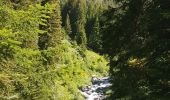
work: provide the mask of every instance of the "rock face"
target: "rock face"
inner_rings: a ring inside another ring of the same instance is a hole
[[[109,81],[109,77],[98,78],[96,77],[92,77],[92,84],[93,85],[84,87],[81,89],[81,93],[86,99],[87,100],[102,100],[107,96],[104,95],[107,89],[108,88],[112,85],[111,84]]]

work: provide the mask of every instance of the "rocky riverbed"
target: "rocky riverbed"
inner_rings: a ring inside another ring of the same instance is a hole
[[[109,81],[109,77],[105,77],[99,78],[93,77],[92,80],[92,85],[84,87],[81,89],[81,93],[86,99],[87,100],[102,100],[106,98],[105,91],[106,93],[107,89],[111,86],[111,83]]]

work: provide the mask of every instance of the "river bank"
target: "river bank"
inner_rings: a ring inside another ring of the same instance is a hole
[[[81,89],[81,93],[85,98],[87,100],[102,100],[106,98],[106,94],[105,96],[107,89],[108,91],[108,89],[112,84],[111,85],[109,77],[103,77],[101,78],[93,77],[91,83],[92,81],[92,84],[88,86],[84,87]]]

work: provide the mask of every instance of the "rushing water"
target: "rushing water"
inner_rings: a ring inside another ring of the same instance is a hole
[[[111,86],[111,83],[109,81],[109,77],[105,77],[101,78],[92,78],[92,85],[91,86],[87,86],[83,88],[82,87],[81,93],[86,99],[87,100],[103,100],[106,96],[105,97],[105,93],[107,89],[107,88]]]

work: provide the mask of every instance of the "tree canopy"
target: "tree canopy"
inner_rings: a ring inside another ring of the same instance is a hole
[[[80,92],[80,88],[89,84],[93,75],[104,76],[109,76],[112,84],[111,93],[107,99],[112,100],[169,100],[170,96],[170,6],[170,2],[167,0],[0,0],[0,100],[83,100],[85,99]]]

